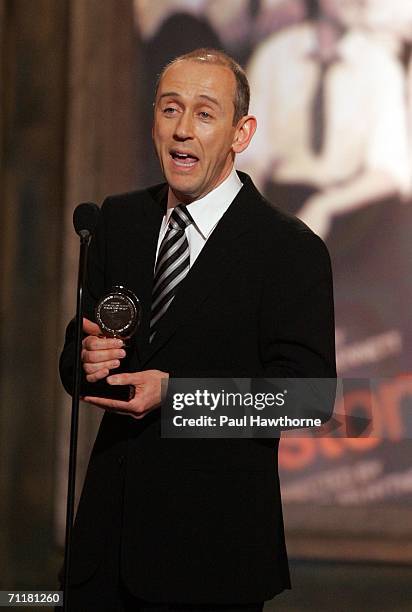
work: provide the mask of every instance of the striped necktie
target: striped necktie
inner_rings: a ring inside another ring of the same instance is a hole
[[[185,232],[185,228],[194,222],[185,205],[181,204],[175,207],[170,217],[167,231],[160,246],[156,263],[152,296],[150,331],[150,342],[152,341],[161,319],[166,312],[176,294],[178,287],[188,272],[190,263],[189,246]]]

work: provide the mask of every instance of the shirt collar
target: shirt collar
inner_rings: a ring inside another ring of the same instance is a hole
[[[350,53],[353,43],[356,38],[356,30],[346,30],[337,42],[334,60],[338,62],[346,59]],[[319,44],[315,24],[310,26],[308,26],[307,33],[308,34],[306,43],[307,45],[306,53],[308,58],[314,60],[319,60]]]
[[[206,240],[213,229],[237,195],[243,185],[234,167],[231,172],[225,180],[213,190],[198,200],[197,200],[186,206],[194,221],[194,224],[205,240]],[[173,210],[173,205],[175,199],[169,188],[168,201],[168,207],[166,213],[166,222],[168,222]]]

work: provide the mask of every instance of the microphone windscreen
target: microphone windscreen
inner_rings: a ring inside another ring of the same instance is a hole
[[[81,232],[87,232],[91,234],[95,228],[97,224],[100,212],[100,208],[94,203],[87,202],[79,204],[74,211],[73,216],[73,223],[75,230],[77,234],[81,235]]]

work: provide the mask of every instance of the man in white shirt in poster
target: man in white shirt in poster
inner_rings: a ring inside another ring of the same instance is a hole
[[[260,189],[271,182],[281,188],[281,192],[270,193],[271,199],[282,206],[282,186],[286,207],[293,199],[293,185],[306,186],[307,190],[299,191],[293,209],[313,230],[324,238],[329,234],[334,217],[387,198],[405,198],[410,190],[410,162],[405,95],[405,79],[400,62],[366,32],[353,26],[363,20],[362,4],[356,0],[348,4],[330,0],[320,0],[312,19],[272,36],[255,51],[247,70],[252,92],[252,110],[259,118],[261,128],[242,160],[243,168],[252,172]]]

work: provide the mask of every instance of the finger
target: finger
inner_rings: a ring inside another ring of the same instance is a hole
[[[86,374],[92,374],[99,371],[101,369],[105,369],[109,370],[114,369],[120,366],[120,360],[111,360],[113,361],[108,361],[100,363],[84,363],[83,368]]]
[[[103,363],[103,362],[116,360],[124,358],[126,354],[125,350],[121,349],[117,349],[90,351],[83,349],[81,355],[82,361],[85,363]]]
[[[97,397],[91,396],[87,396],[82,399],[86,402],[99,407],[105,410],[121,415],[129,416],[137,420],[143,419],[151,410],[151,409],[138,412],[134,409],[130,402],[124,402],[117,400],[110,400],[106,398]]]
[[[97,324],[91,321],[85,317],[83,317],[83,331],[87,334],[96,336],[102,333],[101,330]]]
[[[135,385],[139,384],[144,381],[144,376],[142,372],[135,372],[133,373],[127,373],[115,374],[108,377],[107,381],[109,384],[116,385],[134,384]]]
[[[109,349],[120,348],[124,346],[124,342],[122,340],[114,338],[105,338],[93,336],[88,336],[82,340],[82,345],[84,349],[90,350]]]
[[[101,369],[96,372],[92,374],[88,374],[86,377],[87,381],[93,383],[98,381],[107,377],[110,371],[106,368],[103,369]]]
[[[86,396],[84,399],[85,401],[104,408],[109,409],[113,409],[131,412],[132,411],[132,407],[129,402],[128,402],[106,398],[96,397],[90,396]]]

